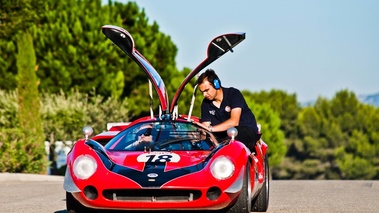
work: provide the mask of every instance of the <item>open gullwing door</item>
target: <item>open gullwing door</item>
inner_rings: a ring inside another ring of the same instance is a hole
[[[116,45],[122,50],[140,66],[145,73],[152,84],[159,98],[160,102],[160,106],[162,111],[167,114],[168,110],[169,101],[167,91],[164,83],[161,77],[155,69],[150,63],[147,59],[145,59],[143,55],[136,50],[134,46],[134,41],[131,35],[123,28],[111,25],[106,25],[102,27],[102,32]]]
[[[176,114],[173,112],[177,106],[180,95],[187,83],[203,69],[229,51],[233,52],[233,48],[245,39],[245,33],[229,33],[227,34],[219,35],[212,40],[209,44],[207,50],[207,56],[205,60],[201,62],[198,66],[187,75],[177,90],[173,98],[170,108],[170,113]]]

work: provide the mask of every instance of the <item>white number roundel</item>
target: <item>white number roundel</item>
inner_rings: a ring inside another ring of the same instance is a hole
[[[159,163],[173,162],[177,162],[180,160],[180,156],[178,154],[169,152],[152,152],[148,153],[145,153],[138,156],[137,159],[138,162]]]

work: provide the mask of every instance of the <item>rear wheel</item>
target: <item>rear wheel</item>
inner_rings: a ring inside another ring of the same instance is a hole
[[[234,205],[227,210],[227,213],[250,213],[251,211],[251,195],[250,176],[250,163],[247,163],[246,168],[246,169],[243,181],[243,185],[239,196],[237,200]]]
[[[66,192],[66,205],[67,213],[91,213],[95,212],[94,210],[84,206],[74,198],[72,194],[68,192]]]
[[[263,186],[260,192],[257,197],[253,200],[252,205],[252,211],[257,212],[266,212],[268,208],[269,198],[269,175],[269,164],[267,154],[266,155],[264,159],[264,166],[265,174]]]

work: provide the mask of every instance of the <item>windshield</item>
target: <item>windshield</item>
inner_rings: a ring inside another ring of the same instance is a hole
[[[105,147],[107,149],[111,151],[180,151],[203,150],[213,150],[218,144],[218,139],[212,134],[197,126],[190,122],[172,121],[156,121],[152,122],[147,122],[139,123],[128,128],[121,132],[110,141]]]

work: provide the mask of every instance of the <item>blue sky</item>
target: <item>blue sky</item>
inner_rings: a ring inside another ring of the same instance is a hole
[[[278,89],[283,90],[290,94],[296,93],[299,102],[315,101],[319,96],[331,99],[339,90],[347,89],[359,95],[379,93],[379,0],[318,0],[313,1],[291,0],[278,0],[274,1],[262,0],[193,0],[189,1],[173,0],[136,0],[139,7],[144,9],[150,22],[156,21],[160,27],[160,31],[170,36],[178,48],[178,54],[176,59],[178,68],[186,67],[194,68],[205,59],[208,43],[218,35],[231,32],[246,32],[246,39],[235,48],[233,53],[228,53],[207,67],[214,69],[221,79],[223,86],[228,87],[232,86],[242,90],[248,90],[254,92],[265,90]]]

